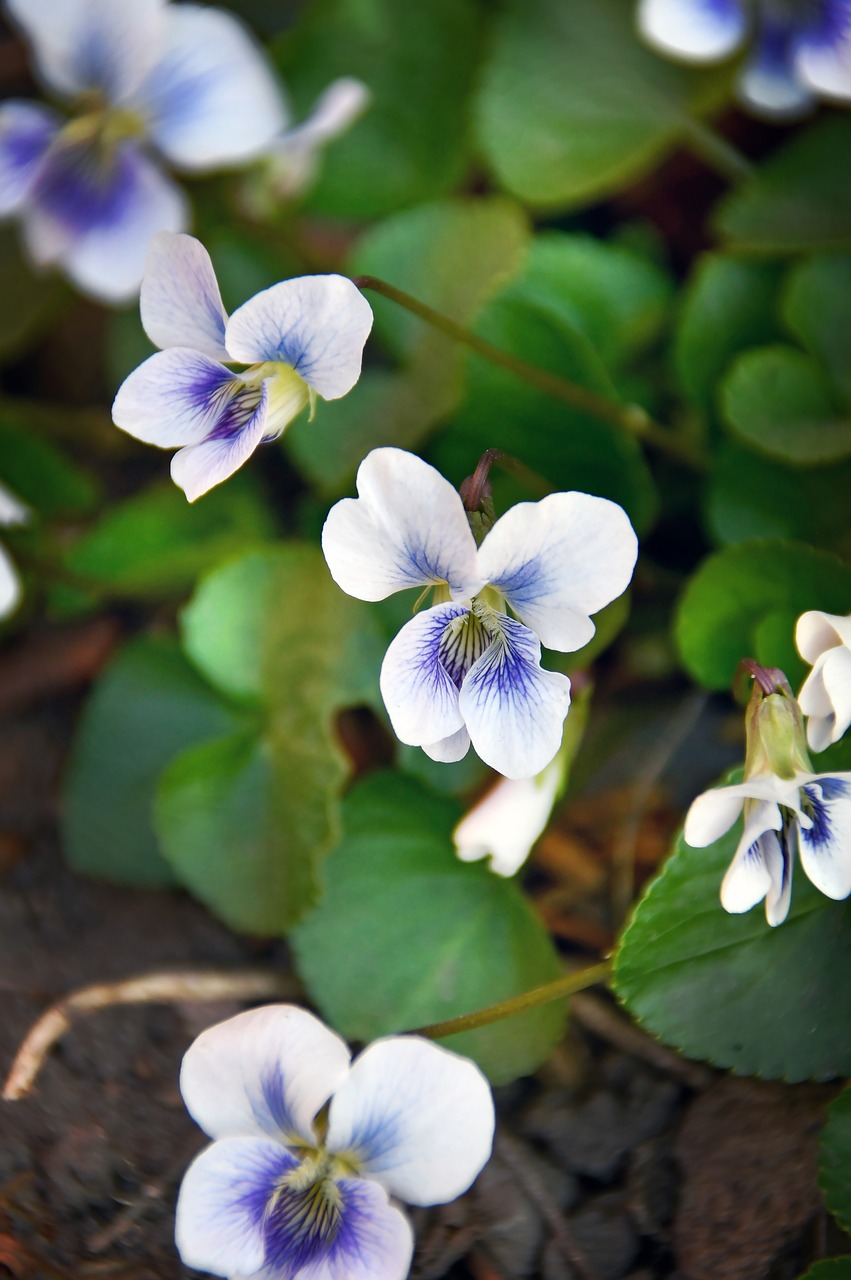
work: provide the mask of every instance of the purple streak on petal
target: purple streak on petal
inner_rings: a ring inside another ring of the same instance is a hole
[[[833,46],[851,38],[851,0],[816,0],[806,18],[801,22],[799,43],[815,46],[820,48]]]
[[[833,826],[830,814],[830,802],[847,798],[851,790],[848,783],[840,779],[831,777],[822,777],[816,782],[804,786],[803,791],[808,802],[804,805],[805,811],[812,820],[812,827],[808,829],[801,828],[801,840],[812,848],[814,852],[821,851],[831,844],[833,837]]]
[[[349,1206],[355,1207],[355,1198],[337,1182],[327,1177],[302,1190],[282,1187],[277,1194],[265,1221],[266,1268],[274,1274],[277,1270],[283,1277],[295,1276],[331,1249],[340,1233]]]
[[[27,102],[9,102],[0,109],[0,215],[15,212],[25,200],[38,174],[39,166],[58,130],[58,123],[52,112],[38,105]]]
[[[769,115],[793,117],[806,110],[811,102],[811,92],[801,81],[796,69],[795,60],[800,28],[800,19],[792,16],[777,16],[772,13],[764,16],[761,22],[754,47],[743,71],[740,82],[740,92],[748,103]]]
[[[33,200],[72,240],[93,229],[113,227],[123,221],[131,208],[136,188],[135,176],[136,148],[129,143],[110,153],[90,144],[64,145],[60,143],[53,150],[42,167],[31,194]]]
[[[492,640],[477,617],[471,612],[459,608],[457,616],[466,612],[467,616],[465,624],[454,631],[447,627],[441,638],[437,656],[440,664],[459,691],[468,672],[476,660],[484,653]]]

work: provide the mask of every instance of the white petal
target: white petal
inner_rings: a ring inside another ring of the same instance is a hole
[[[292,1276],[292,1280],[406,1280],[409,1273],[414,1243],[411,1227],[403,1213],[389,1202],[385,1190],[375,1182],[351,1178],[340,1180],[338,1184],[343,1201],[343,1213],[339,1232],[327,1252],[309,1262],[302,1263],[296,1273],[282,1270],[274,1265],[247,1280],[282,1280],[282,1275]]]
[[[491,856],[490,869],[502,876],[513,876],[527,859],[532,848],[547,826],[562,779],[562,764],[557,757],[539,776],[521,780],[503,779],[484,796],[456,827],[453,838],[458,858],[467,862]]]
[[[795,54],[795,66],[800,77],[818,94],[845,102],[851,97],[851,7],[846,0],[828,0],[822,6],[821,28],[817,27],[798,42]]]
[[[485,763],[509,778],[530,777],[538,773],[553,759],[561,744],[564,720],[570,704],[570,681],[566,676],[540,668],[541,648],[537,636],[522,624],[500,615],[501,633],[471,668],[461,688],[459,706],[476,752]]]
[[[189,1167],[181,1185],[176,1210],[175,1239],[182,1261],[187,1267],[219,1275],[248,1274],[256,1272],[262,1265],[265,1257],[265,1218],[278,1179],[298,1165],[298,1161],[280,1144],[264,1137],[230,1137],[214,1143],[200,1153]]]
[[[0,544],[0,620],[4,619],[13,613],[18,606],[22,595],[21,583],[14,565],[4,547]]]
[[[726,911],[736,914],[744,913],[765,898],[766,914],[770,924],[780,923],[787,915],[791,885],[791,868],[788,857],[775,832],[781,829],[782,821],[776,806],[766,802],[752,805],[747,816],[745,828],[733,860],[724,878],[721,888],[721,902]]]
[[[851,895],[851,773],[841,773],[834,775],[814,775],[804,789],[812,810],[813,825],[808,829],[799,824],[799,854],[805,874],[820,891],[832,899],[843,899]]]
[[[131,373],[119,389],[112,407],[113,420],[117,426],[144,442],[162,447],[184,446],[201,443],[220,426],[229,435],[238,421],[247,420],[255,414],[262,398],[262,385],[248,384],[218,362],[196,351],[179,348],[171,348],[150,357]]]
[[[799,784],[796,779],[784,780],[772,774],[763,774],[738,784],[714,788],[698,796],[692,803],[686,816],[684,827],[684,839],[689,846],[702,848],[712,844],[731,827],[739,815],[746,799],[764,801],[798,810]]]
[[[595,633],[589,617],[624,592],[630,581],[637,556],[638,542],[625,511],[614,502],[582,493],[556,493],[538,502],[517,504],[496,522],[479,549],[479,567],[483,577],[502,591],[517,616],[538,634],[544,646],[570,652],[583,646]]]
[[[851,616],[833,615],[818,611],[808,611],[801,615],[797,621],[795,637],[798,650],[804,660],[810,664],[814,664],[820,655],[828,649],[837,645],[844,645],[851,648]]]
[[[348,1073],[350,1053],[344,1042],[309,1012],[290,1005],[272,1005],[242,1013],[203,1032],[188,1050],[181,1067],[180,1086],[187,1109],[200,1127],[212,1137],[260,1135],[283,1137],[295,1135],[307,1142],[313,1141],[313,1119]]]
[[[748,26],[743,0],[639,0],[638,21],[642,35],[652,44],[664,52],[697,62],[708,61],[722,58],[733,52],[744,38]]]
[[[6,0],[6,6],[31,42],[41,73],[51,88],[73,95],[92,89],[101,90],[111,104],[124,102],[140,84],[158,55],[163,35],[165,6],[162,0]]]
[[[184,492],[189,502],[193,502],[212,488],[226,480],[240,468],[267,436],[268,418],[268,382],[264,382],[261,391],[261,398],[252,416],[242,420],[238,430],[220,435],[214,434],[200,444],[187,445],[174,455],[170,469],[172,479]]]
[[[454,763],[464,758],[467,754],[471,745],[470,736],[465,726],[452,734],[433,743],[422,743],[422,749],[429,758],[442,763]]]
[[[132,142],[120,146],[109,169],[95,161],[90,147],[54,147],[40,167],[23,224],[26,245],[39,264],[59,263],[78,287],[100,300],[113,303],[128,299],[139,292],[149,243],[158,230],[180,231],[187,223],[188,207],[183,193]]]
[[[814,104],[813,93],[797,73],[793,55],[793,40],[795,28],[795,18],[791,16],[775,21],[764,15],[761,20],[756,43],[742,73],[738,86],[738,94],[741,100],[757,112],[771,118],[793,120],[805,115]]]
[[[851,723],[851,650],[843,646],[832,651],[826,655],[823,671],[823,678],[825,690],[833,711],[834,721],[831,741],[836,742],[843,736]]]
[[[0,526],[8,527],[22,525],[28,523],[31,513],[28,507],[23,503],[3,485],[0,482]]]
[[[290,365],[323,399],[334,400],[350,391],[360,376],[363,350],[373,322],[373,314],[369,304],[350,279],[334,274],[302,277],[281,282],[259,293],[236,310],[226,328],[226,346],[233,359],[245,363],[278,362]]]
[[[322,548],[332,576],[345,592],[362,600],[379,600],[406,588],[446,582],[455,595],[471,595],[485,584],[477,569],[475,542],[460,495],[436,470],[414,455],[395,448],[382,448],[371,451],[360,465],[357,476],[358,499],[343,499],[331,509],[322,533]]]
[[[277,81],[265,55],[243,24],[228,12],[191,4],[169,5],[162,55],[138,93],[137,101],[146,116],[153,141],[176,166],[195,171],[242,163],[261,155],[284,126],[284,112]]]
[[[331,1101],[327,1142],[330,1151],[352,1152],[364,1174],[377,1180],[392,1194],[411,1204],[428,1205],[448,1202],[465,1192],[491,1155],[494,1126],[494,1107],[489,1085],[475,1063],[419,1037],[392,1037],[375,1042],[354,1061],[350,1073]]]
[[[370,99],[370,91],[364,83],[354,77],[344,77],[333,82],[318,99],[310,115],[301,124],[290,129],[277,139],[271,153],[276,157],[284,157],[305,151],[313,151],[346,131],[364,111]]]
[[[7,215],[19,211],[36,177],[41,162],[59,127],[56,117],[46,108],[34,103],[13,101],[0,106],[0,215]]]
[[[143,327],[153,343],[160,348],[189,347],[219,360],[229,361],[224,339],[227,317],[209,254],[200,241],[188,235],[162,231],[154,235],[149,246],[140,295],[140,310]]]
[[[469,612],[462,606],[449,603],[424,610],[406,624],[388,648],[380,672],[380,688],[396,737],[410,745],[437,744],[462,728],[464,720],[459,707],[458,686],[441,660],[440,649],[447,627],[456,619],[465,620]]]

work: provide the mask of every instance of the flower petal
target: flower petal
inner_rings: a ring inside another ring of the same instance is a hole
[[[20,210],[37,175],[40,165],[60,126],[53,113],[40,105],[24,101],[11,101],[0,107],[0,215],[7,215]]]
[[[798,74],[795,63],[795,39],[797,32],[797,23],[794,15],[778,19],[762,16],[756,43],[741,75],[738,87],[739,98],[759,114],[778,119],[796,119],[807,113],[813,104],[813,93]]]
[[[154,233],[160,230],[180,231],[186,224],[188,207],[183,193],[132,143],[124,143],[107,161],[91,145],[62,145],[60,140],[39,168],[23,227],[28,249],[38,264],[59,263],[80,289],[106,302],[119,302],[134,296],[141,286],[148,246]]]
[[[833,727],[830,741],[835,742],[841,738],[851,724],[851,650],[843,646],[832,651],[826,655],[823,671],[823,678],[825,690],[833,711]]]
[[[762,774],[738,784],[713,788],[699,795],[692,803],[686,816],[683,835],[687,845],[700,848],[710,845],[728,830],[736,820],[746,799],[769,802],[775,806],[783,805],[798,812],[799,784],[796,779],[784,780],[773,774]]]
[[[227,318],[210,256],[201,242],[189,235],[160,230],[151,240],[145,265],[140,297],[140,310],[143,327],[151,341],[160,348],[181,347],[192,348],[218,360],[230,360],[224,341]]]
[[[776,806],[765,801],[751,807],[733,860],[725,875],[721,888],[721,902],[725,910],[734,914],[744,913],[762,900],[766,899],[766,914],[770,924],[779,924],[787,915],[791,889],[791,862],[785,837],[778,838],[775,832],[782,830],[782,819]]]
[[[360,375],[363,349],[372,326],[373,314],[369,304],[350,279],[332,274],[297,278],[281,282],[259,293],[242,305],[231,317],[226,330],[226,345],[233,359],[244,363],[279,362],[293,367],[314,391],[327,400],[339,398],[352,389]]]
[[[843,773],[836,775],[815,775],[803,786],[813,824],[808,829],[799,823],[799,854],[804,872],[815,886],[828,897],[838,900],[848,897],[851,892],[851,773]]]
[[[0,482],[0,526],[6,527],[24,525],[29,521],[31,513],[28,507],[23,503]]]
[[[455,596],[471,595],[485,584],[477,568],[475,544],[460,495],[442,475],[415,455],[391,447],[371,450],[357,472],[358,499],[343,499],[332,508],[323,528],[322,547],[332,577],[346,593],[362,600],[381,600],[399,590],[446,582]]]
[[[429,758],[442,763],[454,763],[464,758],[470,749],[471,741],[466,725],[452,734],[433,743],[424,743],[421,748]]]
[[[639,0],[638,20],[641,33],[649,42],[664,52],[697,62],[708,61],[722,58],[733,52],[743,40],[747,29],[747,17],[742,0]]]
[[[277,139],[271,153],[276,156],[316,149],[345,132],[364,111],[370,101],[370,91],[363,82],[353,77],[343,77],[332,82],[316,102],[311,113],[301,124],[289,129]]]
[[[355,1061],[346,1080],[335,1093],[329,1110],[328,1149],[341,1154],[350,1153],[367,1176],[375,1179],[392,1194],[411,1204],[430,1205],[451,1201],[467,1189],[490,1157],[494,1130],[494,1110],[490,1087],[475,1063],[420,1037],[391,1037],[372,1043]]]
[[[314,1142],[312,1120],[348,1074],[350,1053],[344,1042],[309,1012],[291,1005],[272,1005],[242,1013],[203,1032],[188,1050],[181,1067],[180,1086],[187,1109],[200,1127],[212,1137],[271,1135],[283,1140],[294,1135],[305,1142]]]
[[[255,1273],[262,1265],[266,1256],[265,1219],[279,1179],[299,1163],[281,1144],[264,1137],[230,1137],[213,1143],[200,1153],[189,1167],[181,1185],[176,1208],[175,1239],[182,1261],[191,1268],[216,1274]]]
[[[560,760],[556,759],[535,777],[519,780],[503,778],[470,810],[454,830],[453,840],[459,859],[468,862],[490,856],[490,869],[501,876],[513,876],[527,859],[532,848],[547,826],[562,780],[563,770]]]
[[[458,685],[441,658],[441,648],[447,628],[454,623],[459,628],[465,626],[470,613],[463,606],[447,603],[423,611],[406,624],[388,648],[380,672],[380,688],[396,737],[410,745],[435,744],[458,733],[465,721],[459,708]]]
[[[851,3],[847,0],[822,0],[816,20],[797,42],[795,53],[795,66],[800,77],[819,94],[844,101],[851,97]]]
[[[238,406],[234,411],[235,426],[220,427],[202,443],[184,446],[172,459],[170,470],[172,479],[184,492],[189,502],[193,502],[214,487],[230,477],[250,457],[261,442],[267,438],[268,416],[268,380],[260,387],[260,398],[251,414],[247,416],[251,405],[250,394],[255,388],[247,389],[244,397],[245,407]]]
[[[165,3],[161,0],[134,0],[130,3],[113,0],[6,0],[6,6],[31,43],[41,73],[50,87],[71,95],[94,89],[102,92],[112,105],[124,102],[141,83],[158,56],[164,29]]]
[[[592,638],[595,628],[589,617],[624,592],[631,579],[638,551],[637,539],[625,511],[612,501],[578,492],[556,493],[538,502],[517,504],[498,520],[480,547],[478,561],[482,577],[501,591],[519,618],[538,635],[545,646],[564,651],[577,650]]]
[[[4,547],[0,544],[0,620],[4,619],[12,614],[18,606],[22,595],[21,583],[15,566]]]
[[[264,53],[243,24],[230,13],[193,4],[169,5],[161,55],[139,91],[136,102],[146,117],[151,138],[175,166],[194,171],[242,163],[261,155],[284,126],[285,118],[277,80]]]
[[[799,652],[804,661],[812,665],[828,649],[838,645],[844,645],[851,648],[851,616],[833,615],[818,611],[807,611],[799,617],[796,626],[795,640]]]
[[[570,681],[566,676],[540,668],[541,647],[537,635],[520,623],[499,614],[500,632],[470,670],[461,688],[459,705],[475,750],[483,761],[508,778],[528,778],[540,772],[554,757],[562,741],[563,723],[570,704]]]
[[[215,433],[221,437],[229,437],[255,415],[263,397],[261,384],[248,384],[221,364],[197,351],[174,347],[150,357],[131,373],[119,389],[112,407],[113,420],[117,426],[146,443],[167,447],[199,444]]]

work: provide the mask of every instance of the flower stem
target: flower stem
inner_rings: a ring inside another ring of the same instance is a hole
[[[684,140],[689,149],[709,166],[732,184],[737,185],[751,177],[754,171],[754,167],[749,159],[720,134],[697,118],[690,116],[686,119]]]
[[[580,385],[531,364],[491,343],[407,293],[373,276],[359,276],[352,281],[361,290],[372,290],[403,308],[492,363],[509,371],[533,386],[594,417],[617,427],[647,445],[694,469],[705,470],[708,465],[707,459],[691,442],[680,437],[654,421],[641,406],[634,404],[621,404]]]
[[[530,1009],[567,997],[607,980],[611,971],[611,963],[606,961],[577,972],[569,973],[549,983],[475,1012],[419,1028],[411,1033],[434,1039],[439,1039],[478,1028],[525,1012]]]

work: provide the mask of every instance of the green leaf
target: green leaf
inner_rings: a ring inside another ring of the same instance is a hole
[[[679,837],[672,855],[639,902],[616,955],[614,981],[618,996],[646,1029],[691,1057],[702,1058],[741,1074],[801,1080],[834,1078],[851,1072],[851,985],[836,980],[851,964],[851,905],[830,901],[817,892],[797,867],[792,906],[786,922],[772,929],[759,906],[742,915],[727,915],[719,901],[721,880],[734,855],[742,831],[739,824],[708,848],[692,849]]]
[[[803,133],[796,134],[761,166],[752,179],[730,195],[719,208],[715,220],[718,231],[737,248],[768,254],[818,250],[840,250],[851,246],[851,186],[848,182],[846,158],[851,147],[851,120],[837,115],[819,121]]]
[[[618,190],[651,168],[684,131],[689,100],[706,91],[706,77],[658,57],[636,37],[634,5],[618,0],[507,0],[497,12],[493,39],[476,105],[478,139],[493,173],[506,188],[534,206],[559,207],[582,204]]]
[[[825,366],[839,392],[851,400],[851,254],[820,255],[802,263],[790,273],[783,299],[783,316],[792,331]]]
[[[166,765],[187,747],[203,739],[235,730],[237,716],[188,664],[174,641],[163,637],[141,637],[125,647],[102,675],[86,708],[77,735],[66,780],[63,809],[63,835],[66,857],[77,871],[119,883],[142,887],[174,883],[173,873],[161,855],[152,824],[152,808],[156,781]]]
[[[747,348],[769,342],[781,337],[775,316],[777,293],[781,278],[781,268],[775,263],[753,262],[720,254],[707,254],[700,259],[686,289],[675,336],[674,357],[677,373],[685,394],[707,414],[714,410],[717,385],[734,357]]]
[[[370,777],[353,788],[344,805],[345,837],[326,863],[327,893],[319,907],[298,927],[292,937],[301,973],[323,1014],[346,1038],[364,1040],[429,1024],[497,1002],[560,976],[561,965],[545,930],[516,886],[479,866],[462,864],[454,854],[450,832],[462,814],[455,803],[432,793],[411,778],[386,773]],[[496,1083],[533,1071],[548,1055],[564,1031],[565,1005],[559,1002],[445,1041],[448,1047],[473,1057]]]
[[[45,518],[87,513],[96,503],[100,493],[94,479],[53,444],[41,438],[16,409],[0,404],[0,480],[31,508]]]
[[[793,636],[794,619],[807,609],[846,614],[851,606],[851,568],[836,557],[797,542],[755,540],[733,545],[707,558],[692,577],[680,601],[674,631],[683,663],[696,680],[711,689],[728,689],[741,659],[750,655],[765,665],[783,668],[793,685],[804,677],[805,669],[795,650]],[[778,644],[772,629],[771,643],[759,644],[759,630],[766,618],[780,613],[790,620],[785,644]]]
[[[638,530],[646,529],[655,514],[655,491],[643,454],[636,441],[615,427],[595,419],[477,356],[470,356],[464,402],[449,427],[431,449],[437,467],[457,483],[470,473],[486,448],[499,447],[541,475],[554,489],[580,490],[612,499],[624,506]],[[475,330],[496,345],[543,369],[616,399],[610,380],[588,339],[551,307],[524,299],[521,285],[514,286],[484,311]],[[521,494],[510,492],[515,501]]]
[[[741,438],[770,457],[804,466],[817,465],[840,460],[851,455],[851,410],[842,411],[821,365],[811,356],[790,346],[757,347],[740,355],[731,368],[721,387],[722,408],[726,421]]]
[[[213,684],[237,700],[263,709],[263,728],[259,737],[243,735],[201,745],[182,755],[165,774],[158,789],[157,826],[164,852],[182,882],[232,928],[260,934],[280,933],[289,927],[319,895],[319,864],[338,836],[338,798],[347,774],[347,763],[334,735],[333,719],[338,708],[377,700],[377,677],[384,644],[370,609],[342,594],[330,578],[318,548],[293,544],[250,553],[221,566],[203,580],[182,618],[185,651]]]
[[[843,1257],[822,1260],[812,1265],[799,1280],[851,1280],[851,1256]]]
[[[7,226],[0,228],[0,358],[5,360],[14,358],[33,340],[61,305],[65,291],[58,279],[50,274],[36,274],[31,271],[23,257],[17,228]]]
[[[320,0],[306,7],[300,28],[280,45],[280,64],[302,118],[334,78],[353,75],[366,83],[372,96],[370,106],[353,128],[324,152],[319,180],[309,199],[316,212],[351,218],[373,218],[449,191],[462,175],[466,158],[468,105],[479,58],[479,7],[470,0],[429,0],[429,4],[401,4],[396,0]]]
[[[244,471],[191,505],[180,490],[169,481],[158,481],[110,510],[71,547],[64,560],[70,571],[120,594],[160,597],[181,593],[202,572],[225,557],[274,537],[275,525],[252,476]]]
[[[848,519],[848,495],[851,490],[851,462],[816,468],[797,469],[752,452],[731,440],[725,442],[718,453],[706,496],[706,517],[709,530],[716,542],[725,545],[756,538],[784,538],[799,539],[834,551],[846,558],[851,558],[851,530]]]
[[[846,1232],[851,1231],[851,1089],[846,1088],[833,1103],[830,1108],[827,1122],[820,1139],[819,1183],[828,1208]]]

